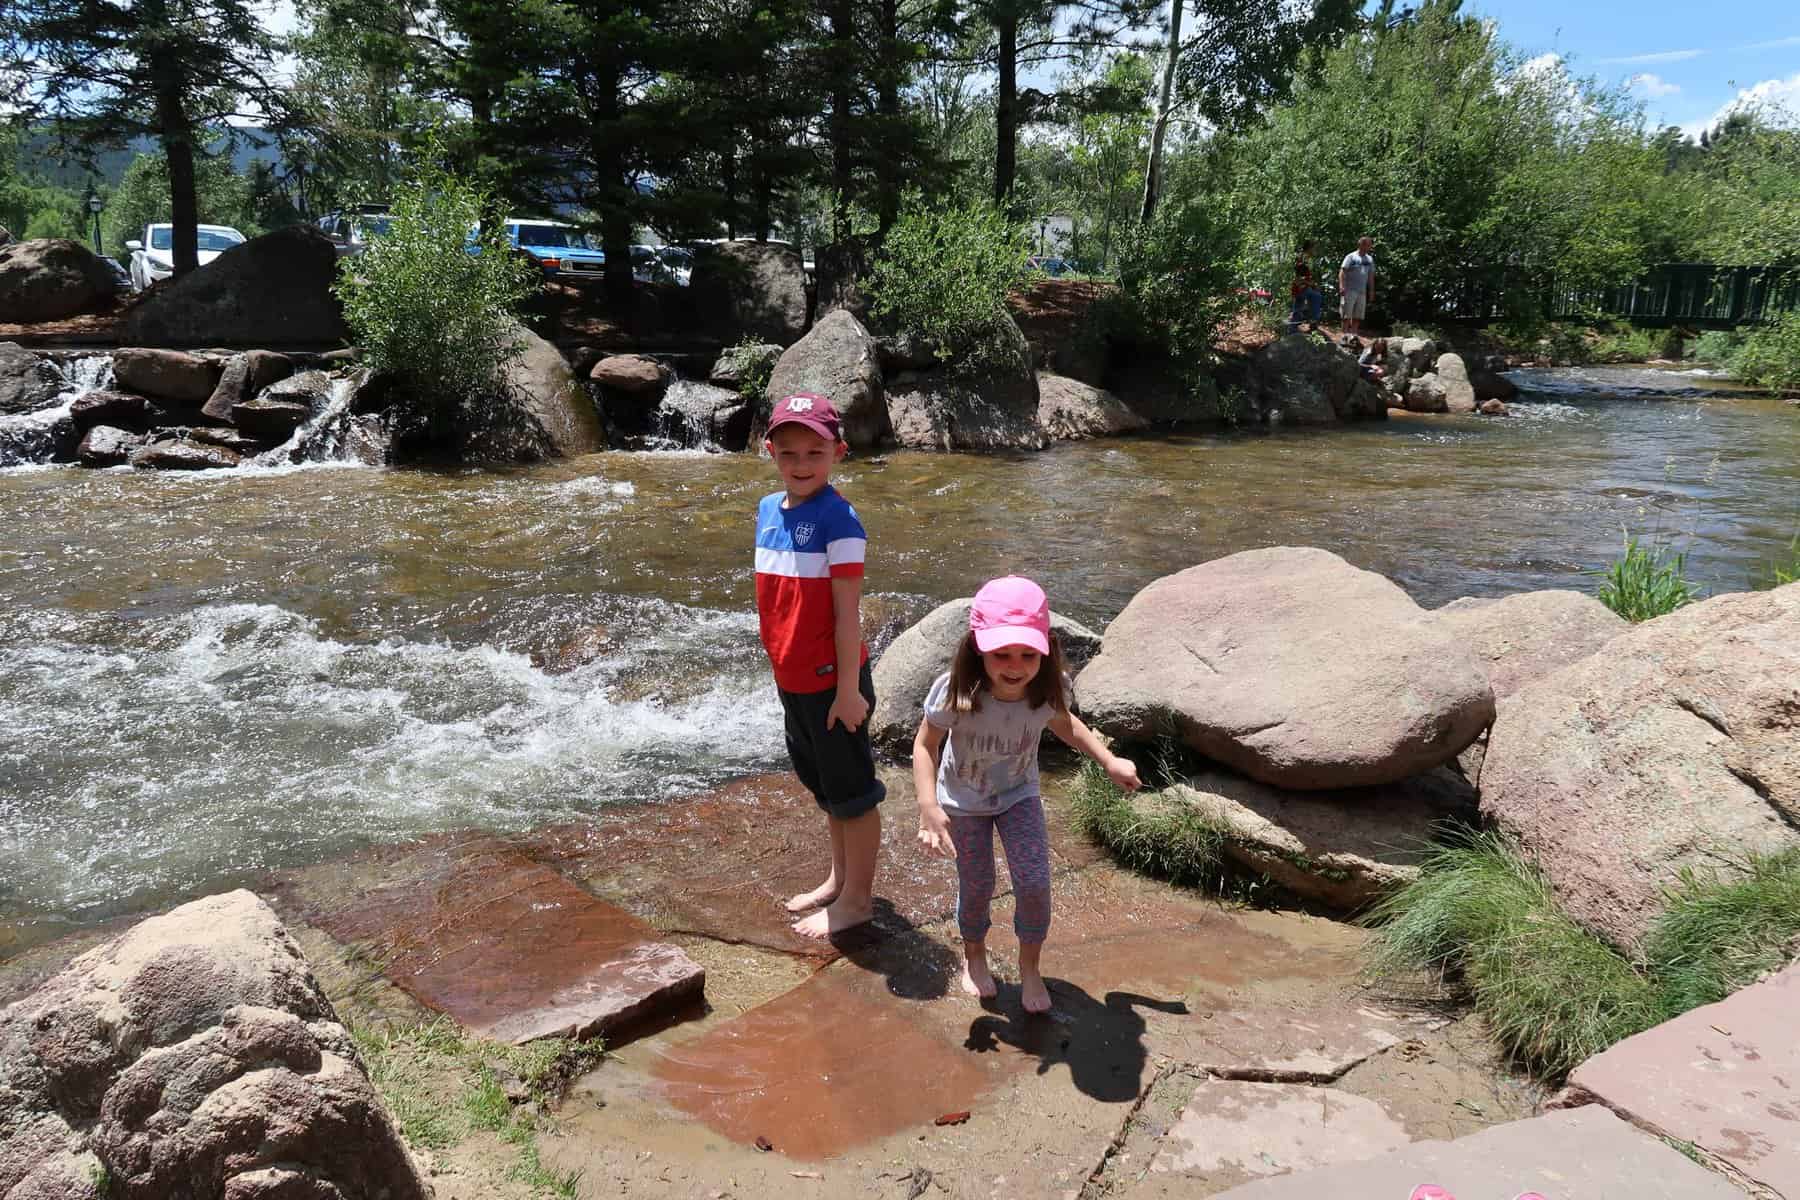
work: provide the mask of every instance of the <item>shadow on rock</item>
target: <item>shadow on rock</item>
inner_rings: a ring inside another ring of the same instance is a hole
[[[989,1013],[972,1021],[965,1048],[980,1053],[997,1052],[1002,1043],[1038,1059],[1037,1073],[1042,1076],[1059,1064],[1068,1066],[1072,1082],[1082,1094],[1103,1102],[1135,1101],[1141,1089],[1148,1053],[1143,1040],[1147,1025],[1138,1008],[1185,1016],[1189,1011],[1184,1001],[1165,1001],[1129,992],[1108,992],[1103,1003],[1072,983],[1054,978],[1046,980],[1055,1005],[1049,1014],[1027,1014],[1023,1010],[1017,985],[1002,984],[999,999],[983,1002]]]
[[[875,898],[875,920],[831,938],[833,944],[850,963],[866,971],[884,976],[888,993],[901,999],[931,1001],[945,997],[958,973],[960,958],[954,950],[922,931],[884,898]]]

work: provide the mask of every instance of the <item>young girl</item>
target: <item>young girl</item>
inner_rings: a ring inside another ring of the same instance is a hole
[[[1017,576],[989,581],[975,596],[968,629],[949,670],[930,689],[914,745],[914,775],[920,810],[919,841],[929,850],[956,859],[959,887],[957,913],[965,954],[962,987],[981,999],[996,996],[997,988],[987,962],[985,942],[995,881],[993,834],[998,829],[1013,884],[1023,1007],[1030,1013],[1048,1012],[1052,1002],[1040,973],[1040,953],[1050,925],[1050,863],[1045,818],[1039,793],[1038,746],[1043,729],[1102,764],[1115,784],[1135,791],[1140,785],[1134,763],[1113,755],[1069,709],[1061,649],[1051,634],[1048,601],[1037,584]]]

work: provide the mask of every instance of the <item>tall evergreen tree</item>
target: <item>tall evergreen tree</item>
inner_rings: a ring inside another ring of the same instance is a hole
[[[13,75],[23,82],[18,110],[26,120],[51,120],[65,140],[84,153],[123,146],[139,135],[159,140],[168,164],[174,271],[178,276],[198,266],[195,163],[211,133],[238,115],[264,116],[281,105],[282,96],[269,77],[276,44],[246,0],[10,0],[0,7],[0,76]]]

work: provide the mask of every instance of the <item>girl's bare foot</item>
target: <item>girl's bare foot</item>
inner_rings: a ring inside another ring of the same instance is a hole
[[[992,998],[997,995],[997,985],[991,973],[984,954],[966,954],[960,980],[963,991],[972,996],[983,999]]]
[[[840,897],[827,906],[792,924],[792,931],[802,936],[821,940],[873,920],[873,904],[866,902],[859,906],[852,906]]]
[[[835,878],[828,878],[825,882],[810,891],[794,895],[786,901],[784,907],[790,913],[798,914],[826,906],[836,899],[841,889]]]
[[[1039,972],[1035,969],[1028,969],[1021,967],[1021,989],[1023,1006],[1026,1012],[1036,1014],[1048,1012],[1052,1006],[1051,997]]]

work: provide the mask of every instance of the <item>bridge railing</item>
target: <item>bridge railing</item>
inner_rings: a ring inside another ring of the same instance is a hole
[[[1570,287],[1556,284],[1540,285],[1542,310],[1550,319],[1577,320],[1604,315],[1649,327],[1678,325],[1722,329],[1771,320],[1781,312],[1800,308],[1800,271],[1771,267],[1675,263],[1657,265],[1636,282],[1599,289]],[[1436,298],[1436,316],[1479,323],[1496,320],[1505,312],[1507,296],[1530,295],[1529,285],[1510,269],[1499,269],[1470,274],[1449,294]]]

